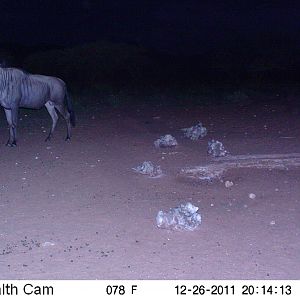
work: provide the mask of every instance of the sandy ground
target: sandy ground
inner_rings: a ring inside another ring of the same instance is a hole
[[[267,170],[243,169],[227,172],[225,180],[232,180],[235,184],[227,189],[222,181],[206,184],[178,178],[177,174],[182,167],[201,165],[211,159],[206,155],[207,143],[212,138],[220,140],[232,154],[300,153],[300,110],[293,102],[285,104],[250,104],[246,106],[209,106],[190,108],[172,106],[154,107],[145,105],[127,108],[107,108],[96,105],[88,108],[84,105],[77,108],[78,125],[74,130],[73,138],[69,143],[62,140],[66,134],[65,125],[61,119],[51,142],[44,143],[51,120],[45,110],[38,111],[22,110],[20,116],[18,148],[4,147],[8,134],[3,111],[0,120],[0,229],[0,279],[300,279],[300,169],[282,170]],[[181,232],[156,228],[155,218],[158,211],[175,207],[188,201],[199,207],[203,222],[197,231]],[[135,173],[130,169],[149,159],[161,167],[166,176],[154,179]],[[183,138],[180,128],[194,125],[201,120],[208,130],[208,135],[200,141],[193,141]],[[176,148],[157,150],[153,145],[154,140],[166,133],[174,134],[179,144]],[[256,193],[256,199],[249,199],[249,193]]]

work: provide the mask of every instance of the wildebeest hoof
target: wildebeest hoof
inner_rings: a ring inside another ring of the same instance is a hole
[[[70,141],[71,138],[68,136],[65,138],[65,141]]]
[[[6,144],[6,146],[11,147],[16,147],[17,145],[15,141],[11,143],[9,140]]]
[[[45,140],[45,142],[52,140],[51,139],[51,135],[49,135]]]

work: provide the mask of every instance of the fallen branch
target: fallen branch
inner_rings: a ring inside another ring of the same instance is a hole
[[[213,158],[213,163],[203,166],[189,167],[181,169],[179,176],[182,177],[208,181],[215,179],[221,179],[225,172],[231,169],[240,168],[244,168],[273,169],[281,169],[288,170],[292,167],[300,167],[300,153],[292,153],[290,154],[281,154],[259,155],[240,155],[234,156],[228,155],[227,157],[217,158]]]

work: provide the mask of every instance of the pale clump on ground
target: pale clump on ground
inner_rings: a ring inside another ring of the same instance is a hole
[[[180,129],[184,132],[184,136],[191,139],[192,140],[197,140],[206,136],[207,135],[207,131],[206,127],[203,126],[201,122],[200,121],[197,125],[187,128]]]
[[[191,231],[195,230],[201,223],[201,216],[198,212],[198,208],[189,202],[185,203],[187,204],[182,204],[178,207],[170,209],[168,212],[159,211],[156,218],[157,226],[160,228]]]
[[[176,140],[172,135],[168,134],[163,136],[162,136],[154,142],[155,147],[158,148],[174,147],[178,145],[177,141]]]
[[[147,175],[151,177],[157,177],[162,176],[162,171],[160,166],[156,166],[150,161],[146,161],[141,164],[141,165],[134,168],[131,168],[136,172],[145,175]]]
[[[212,140],[208,142],[208,151],[207,149],[208,154],[213,156],[214,157],[223,157],[227,155],[228,153],[227,149],[226,151],[224,146],[220,141],[214,140]]]

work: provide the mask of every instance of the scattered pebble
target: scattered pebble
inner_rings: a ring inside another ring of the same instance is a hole
[[[43,244],[42,242],[42,247],[46,247],[53,246],[56,244],[52,242],[44,242]]]
[[[270,223],[270,225],[275,225],[276,224],[275,220],[272,220]]]
[[[256,197],[257,196],[253,193],[249,193],[249,195],[248,195],[250,199],[255,199]]]
[[[234,185],[232,181],[225,181],[225,187],[228,188],[233,186]]]

